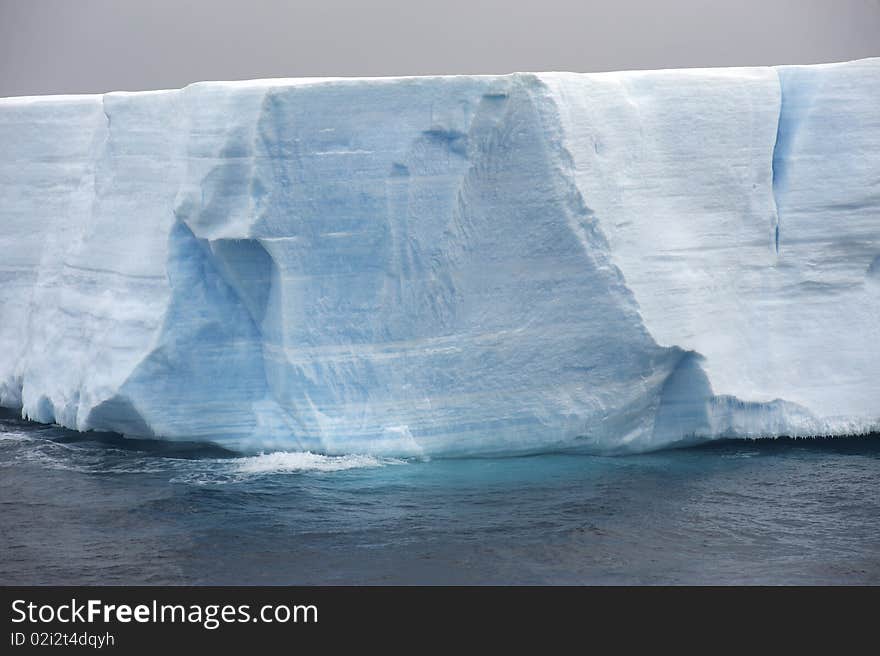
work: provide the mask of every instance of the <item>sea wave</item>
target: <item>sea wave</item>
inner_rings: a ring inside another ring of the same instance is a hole
[[[279,452],[281,451],[240,458],[235,460],[238,469],[241,473],[250,474],[264,474],[308,471],[331,472],[351,469],[380,467],[396,464],[405,464],[404,460],[389,458],[383,458],[362,454],[330,456],[313,453],[308,451],[300,452]]]

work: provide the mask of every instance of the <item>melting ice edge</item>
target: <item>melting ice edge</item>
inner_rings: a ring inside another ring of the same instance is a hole
[[[297,79],[193,84],[181,90],[0,99],[0,403],[35,421],[148,437],[210,441],[247,452],[276,449],[397,456],[520,454],[554,450],[645,451],[700,438],[862,434],[880,426],[880,59],[826,65],[589,74],[557,73],[377,79]]]

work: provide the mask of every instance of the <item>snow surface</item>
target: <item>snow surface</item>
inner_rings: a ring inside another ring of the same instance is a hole
[[[0,99],[0,403],[38,421],[142,436],[210,440],[245,451],[296,450],[318,453],[411,456],[529,453],[552,450],[633,451],[716,437],[850,434],[880,429],[880,59],[817,66],[584,74],[563,73],[411,78],[280,80],[196,84],[175,91]]]

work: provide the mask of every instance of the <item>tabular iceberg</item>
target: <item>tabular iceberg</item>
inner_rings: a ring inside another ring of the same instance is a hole
[[[566,73],[374,79],[306,79],[194,84],[177,91],[0,99],[0,403],[37,421],[134,435],[217,442],[241,450],[285,449],[408,456],[530,453],[550,450],[637,451],[715,437],[848,434],[878,430],[880,420],[880,59],[828,65],[591,74]]]

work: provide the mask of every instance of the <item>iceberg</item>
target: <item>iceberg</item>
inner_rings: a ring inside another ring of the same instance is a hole
[[[197,83],[179,90],[1,99],[0,113],[0,403],[35,421],[133,436],[212,441],[244,452],[283,450],[404,457],[526,454],[550,451],[635,452],[717,438],[856,434],[880,428],[880,58],[827,65],[587,74],[562,73],[359,79],[298,79]]]

